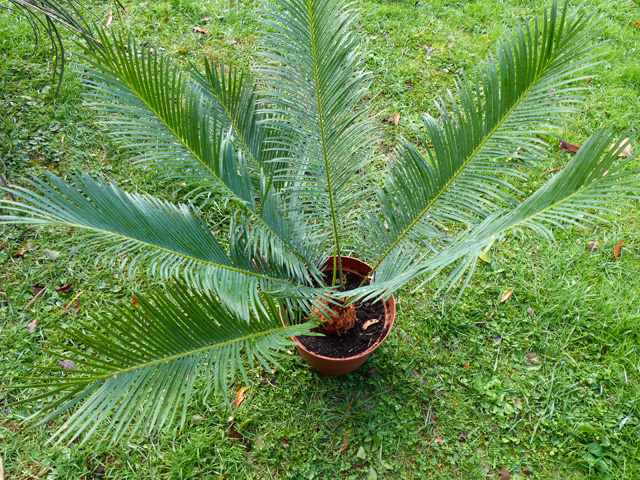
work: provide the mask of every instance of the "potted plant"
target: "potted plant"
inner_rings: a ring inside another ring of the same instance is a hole
[[[394,311],[393,294],[410,281],[442,276],[442,289],[464,289],[483,249],[508,233],[529,231],[551,239],[550,227],[592,221],[600,209],[636,196],[636,173],[619,154],[632,139],[615,142],[609,129],[595,132],[566,166],[526,199],[511,181],[526,181],[528,168],[547,158],[545,138],[567,122],[578,105],[585,72],[599,59],[593,39],[600,33],[591,15],[553,6],[541,20],[523,26],[500,42],[496,51],[471,78],[463,74],[449,98],[438,101],[438,118],[426,115],[419,145],[403,140],[386,168],[376,168],[373,156],[378,129],[367,105],[369,77],[354,25],[355,13],[340,0],[277,0],[262,6],[262,37],[257,82],[245,72],[211,66],[180,72],[158,53],[105,33],[98,35],[101,48],[87,49],[82,63],[92,105],[103,123],[140,163],[182,194],[185,200],[178,205],[144,194],[126,192],[111,182],[82,173],[29,179],[28,186],[7,188],[18,200],[2,199],[2,207],[16,212],[2,221],[78,228],[108,256],[135,269],[141,266],[170,282],[166,290],[138,296],[140,306],[91,313],[102,327],[98,332],[77,321],[65,334],[84,349],[61,344],[58,358],[75,362],[78,368],[29,380],[23,387],[43,389],[32,400],[45,400],[34,414],[41,424],[68,410],[69,418],[53,438],[68,439],[90,435],[101,421],[109,419],[104,435],[115,439],[143,428],[157,430],[186,417],[186,407],[198,377],[222,392],[235,371],[245,375],[245,363],[271,365],[277,352],[290,347],[294,336],[302,352],[315,349],[306,339],[328,331],[338,344],[356,329],[370,337],[358,355],[370,353],[389,332]],[[214,235],[206,221],[212,203],[228,211],[226,234]],[[359,310],[379,308],[366,318],[358,318]]]

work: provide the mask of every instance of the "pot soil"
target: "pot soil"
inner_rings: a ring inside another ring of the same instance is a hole
[[[385,302],[364,302],[356,304],[356,312],[357,318],[355,326],[342,335],[330,334],[323,336],[307,336],[293,337],[300,355],[308,364],[321,373],[331,375],[342,375],[350,372],[361,366],[372,352],[376,350],[389,333],[395,318],[395,301],[393,295]],[[345,290],[355,289],[371,270],[371,267],[365,263],[349,257],[342,257],[343,272],[346,276]],[[329,268],[333,266],[333,259],[331,256],[325,265],[324,271],[330,273]]]

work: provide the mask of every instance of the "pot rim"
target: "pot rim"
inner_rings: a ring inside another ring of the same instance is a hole
[[[295,337],[289,337],[295,342],[297,346],[309,354],[320,359],[327,360],[334,362],[349,362],[361,357],[369,355],[379,347],[382,342],[386,339],[390,332],[395,320],[395,297],[392,295],[384,301],[385,316],[384,314],[386,331],[373,345],[363,352],[353,356],[341,358],[329,357],[322,355],[308,349]],[[365,262],[356,258],[342,255],[341,258],[357,262],[371,271],[372,267]],[[334,257],[330,255],[325,263],[325,267]],[[360,272],[349,270],[349,273],[360,275]]]

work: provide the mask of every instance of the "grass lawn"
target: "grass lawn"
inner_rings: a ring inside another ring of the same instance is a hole
[[[387,341],[359,371],[340,378],[320,376],[295,355],[274,373],[254,369],[244,403],[231,415],[222,398],[194,395],[185,430],[135,438],[116,444],[53,445],[46,440],[64,419],[32,430],[19,422],[29,411],[6,406],[23,394],[7,391],[15,374],[29,375],[27,364],[46,364],[52,360],[40,349],[65,338],[50,326],[73,323],[109,303],[131,304],[133,292],[163,288],[162,283],[142,275],[129,276],[115,264],[94,261],[100,252],[84,246],[73,231],[0,226],[0,453],[6,479],[376,479],[639,479],[640,471],[640,201],[605,216],[609,223],[558,231],[555,242],[514,237],[493,246],[458,305],[452,309],[450,298],[434,295],[437,284],[400,291],[397,321]],[[518,0],[356,0],[361,12],[359,26],[374,77],[372,101],[384,136],[377,155],[385,163],[397,136],[413,137],[422,112],[434,112],[433,99],[453,85],[455,73],[472,70],[510,28],[551,4]],[[68,70],[57,98],[45,44],[35,49],[27,22],[0,8],[0,159],[0,171],[18,183],[23,175],[77,170],[106,175],[130,191],[145,191],[168,199],[177,198],[149,172],[132,165],[81,104],[82,82]],[[202,64],[202,59],[250,66],[257,39],[256,2],[251,0],[157,0],[144,5],[136,0],[127,4],[122,16],[114,15],[114,26],[121,23],[141,41],[162,49],[176,62]],[[577,145],[598,127],[609,126],[621,134],[640,120],[640,16],[640,5],[631,0],[593,0],[586,2],[603,10],[607,56],[585,84],[586,107],[562,137]],[[528,193],[550,176],[541,175],[566,163],[572,154],[560,150],[550,138],[552,157],[521,189]],[[98,2],[94,12],[103,23],[109,6]],[[49,286],[40,299],[30,304],[37,286]],[[621,239],[625,241],[617,262],[612,251]],[[68,294],[54,290],[69,283],[75,286]],[[509,301],[499,301],[507,289],[514,291]],[[399,126],[388,119],[400,113]]]

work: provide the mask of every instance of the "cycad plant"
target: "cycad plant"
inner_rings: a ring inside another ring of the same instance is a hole
[[[111,182],[82,173],[29,179],[28,186],[9,189],[18,201],[3,200],[2,206],[16,213],[3,221],[82,230],[104,256],[169,281],[166,290],[138,296],[140,305],[90,313],[99,331],[77,321],[64,332],[76,345],[59,344],[58,358],[76,361],[77,367],[30,378],[21,387],[42,389],[29,401],[35,401],[40,425],[63,413],[66,424],[53,436],[59,440],[91,435],[101,423],[101,434],[114,440],[142,429],[154,431],[171,424],[177,416],[184,425],[188,400],[199,385],[224,391],[236,372],[245,377],[247,365],[273,365],[280,350],[291,345],[289,337],[309,332],[319,321],[312,308],[322,304],[334,307],[387,298],[414,278],[425,282],[440,276],[442,289],[464,289],[483,249],[512,231],[552,238],[551,228],[598,220],[598,212],[636,197],[637,174],[619,154],[629,141],[615,142],[609,129],[595,132],[568,164],[528,198],[512,184],[526,182],[528,169],[548,158],[546,139],[567,123],[578,105],[587,70],[599,61],[594,39],[600,34],[594,14],[573,13],[554,4],[544,17],[509,34],[473,76],[461,75],[449,96],[437,102],[438,116],[425,115],[418,145],[403,140],[385,170],[374,161],[377,127],[367,107],[369,76],[354,26],[355,12],[339,0],[274,0],[262,4],[261,62],[255,79],[246,72],[206,64],[204,71],[176,69],[166,58],[129,40],[103,33],[99,37],[101,48],[86,50],[81,66],[90,90],[88,96],[102,123],[142,167],[154,171],[166,185],[177,189],[185,200],[178,205],[144,194],[126,192]],[[372,265],[372,273],[355,289],[343,291],[341,256],[353,256]],[[226,212],[227,234],[214,235],[207,220],[212,207]],[[322,271],[329,258],[329,276],[325,279]]]

